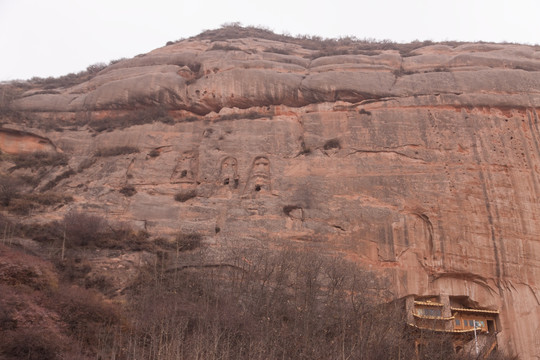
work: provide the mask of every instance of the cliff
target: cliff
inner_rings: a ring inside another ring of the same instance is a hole
[[[508,44],[397,44],[301,39],[256,32],[223,30],[176,42],[143,55],[113,63],[79,84],[52,82],[4,85],[0,90],[4,104],[0,134],[0,151],[7,154],[47,151],[65,154],[68,163],[43,171],[34,191],[52,188],[75,197],[75,203],[43,213],[32,211],[24,221],[59,219],[71,208],[83,209],[129,223],[153,233],[172,234],[179,231],[202,234],[204,242],[215,249],[253,244],[301,244],[323,252],[343,254],[350,259],[386,274],[392,279],[394,297],[433,295],[467,296],[483,308],[500,310],[501,330],[497,338],[501,348],[518,353],[523,359],[540,358],[540,225],[536,222],[540,217],[540,48]],[[0,170],[9,173],[36,171],[15,169],[11,160],[4,156]]]

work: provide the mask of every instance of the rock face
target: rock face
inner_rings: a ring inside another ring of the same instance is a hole
[[[164,234],[185,231],[203,234],[206,242],[217,248],[251,243],[300,244],[325,252],[339,253],[392,277],[395,296],[443,294],[468,297],[484,308],[500,310],[499,346],[526,359],[540,358],[540,183],[540,48],[531,46],[486,44],[422,45],[413,50],[382,49],[321,54],[287,38],[267,39],[249,36],[217,41],[202,36],[169,45],[138,57],[111,64],[87,82],[46,92],[33,89],[16,94],[8,107],[26,115],[27,121],[4,115],[4,128],[26,130],[51,140],[47,143],[69,155],[69,167],[80,170],[56,186],[76,197],[77,205]],[[138,147],[140,152],[106,157],[92,157],[97,150],[120,146]],[[27,145],[8,145],[13,133],[1,130],[2,152],[26,151]],[[129,198],[118,191],[127,186],[137,189]],[[143,110],[151,117],[134,125],[129,119],[141,119]],[[108,133],[95,124],[111,124]],[[20,141],[26,144],[36,141],[21,135]],[[143,109],[155,109],[160,104],[163,114]]]
[[[6,128],[0,128],[0,151],[9,154],[21,154],[39,152],[55,152],[58,150],[54,144],[47,138],[30,133]]]

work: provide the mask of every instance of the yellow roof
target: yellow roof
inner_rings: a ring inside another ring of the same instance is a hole
[[[414,301],[415,305],[420,305],[433,306],[442,307],[443,305],[443,304],[435,302],[430,302],[418,301]]]
[[[476,309],[460,308],[451,307],[451,311],[464,312],[485,313],[492,314],[499,314],[499,311],[497,310],[480,309]]]

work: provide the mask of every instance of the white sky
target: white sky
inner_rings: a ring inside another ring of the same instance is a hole
[[[354,36],[361,38],[389,39],[400,43],[415,40],[506,41],[540,45],[540,0],[332,0],[328,1],[312,0],[189,0],[0,0],[0,81],[62,75],[83,70],[89,65],[144,53],[162,46],[167,42],[196,35],[206,29],[214,29],[227,22],[239,22],[243,25],[260,25],[279,33],[318,35],[324,37]]]

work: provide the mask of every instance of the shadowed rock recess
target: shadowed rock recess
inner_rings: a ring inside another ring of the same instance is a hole
[[[11,157],[37,152],[62,153],[67,161],[41,174],[34,191],[47,188],[73,196],[75,202],[43,213],[30,212],[25,222],[60,219],[71,209],[90,211],[166,237],[180,232],[201,234],[203,243],[216,250],[253,244],[282,246],[291,243],[322,252],[335,253],[389,276],[394,297],[439,295],[464,296],[485,309],[500,310],[499,347],[525,359],[540,358],[540,111],[540,48],[536,46],[476,43],[418,43],[406,45],[345,40],[325,41],[274,35],[261,31],[227,33],[226,29],[205,33],[102,68],[78,82],[63,78],[1,84],[0,91],[1,113],[0,144],[2,172],[31,171],[13,168]]]

